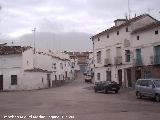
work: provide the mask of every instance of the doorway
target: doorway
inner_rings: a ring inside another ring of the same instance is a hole
[[[119,69],[118,72],[118,77],[119,85],[122,86],[122,69]]]
[[[127,75],[128,87],[132,87],[131,74],[131,69],[126,69]]]
[[[3,75],[0,75],[0,91],[4,90],[3,89]]]
[[[141,75],[142,73],[140,68],[137,68],[136,71],[136,76],[135,74],[136,78],[136,81],[141,78]]]
[[[47,77],[48,87],[51,87],[51,74],[47,74]]]
[[[106,71],[106,79],[107,81],[111,81],[111,71]]]

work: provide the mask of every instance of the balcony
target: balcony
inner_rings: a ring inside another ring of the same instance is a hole
[[[154,64],[156,65],[160,65],[160,55],[158,56],[154,56]]]
[[[137,58],[135,62],[135,66],[143,66],[143,63],[141,58]]]
[[[151,64],[156,65],[160,65],[160,56],[151,56]]]
[[[111,65],[111,59],[110,58],[106,58],[104,62],[104,66],[106,67]]]
[[[121,65],[122,63],[122,56],[118,56],[120,57],[115,57],[115,65]]]

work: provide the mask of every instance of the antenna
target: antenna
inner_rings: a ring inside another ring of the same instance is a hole
[[[128,0],[128,10],[129,20],[130,18],[131,11],[130,8],[130,0]]]

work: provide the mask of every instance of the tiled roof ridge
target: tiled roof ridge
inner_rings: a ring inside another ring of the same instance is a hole
[[[0,47],[0,55],[4,55],[17,54],[22,54],[22,52],[32,47],[28,46],[22,46],[24,47],[20,46],[11,46],[3,45],[1,46]]]
[[[151,23],[143,27],[136,29],[133,31],[132,30],[132,34],[138,33],[138,32],[150,29],[150,28],[154,28],[160,26],[160,21],[156,21],[156,22]]]
[[[155,19],[148,14],[143,14],[141,15],[140,15],[131,19],[127,20],[125,20],[127,21],[123,23],[118,26],[113,26],[95,35],[90,38],[92,38],[96,37],[107,32],[110,32],[118,29],[131,23],[132,22],[136,21],[147,16],[152,17],[150,18]],[[156,18],[155,20],[157,21]]]

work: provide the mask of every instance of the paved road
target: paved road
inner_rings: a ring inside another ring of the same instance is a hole
[[[119,94],[110,94],[94,93],[90,86],[93,84],[85,83],[84,84],[83,77],[79,75],[78,79],[71,83],[64,86],[59,87],[55,88],[40,90],[27,91],[15,92],[0,92],[0,120],[7,119],[12,120],[21,120],[17,117],[25,117],[22,119],[27,119],[36,120],[32,117],[38,117],[37,120],[53,120],[51,119],[58,120],[160,120],[160,103],[157,103],[152,100],[144,99],[146,100],[137,100],[134,95],[132,91],[128,89],[124,90],[121,90]],[[44,117],[44,119],[40,119]]]

